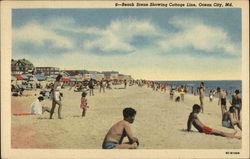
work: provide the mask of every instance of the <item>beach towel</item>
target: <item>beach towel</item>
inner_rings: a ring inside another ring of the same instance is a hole
[[[17,116],[25,116],[30,115],[34,115],[36,114],[28,113],[16,113],[12,115]]]

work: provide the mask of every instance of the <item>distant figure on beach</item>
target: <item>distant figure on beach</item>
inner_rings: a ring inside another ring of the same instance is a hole
[[[58,118],[61,119],[62,119],[61,113],[62,107],[61,99],[62,95],[62,93],[60,93],[61,87],[60,80],[62,77],[63,76],[59,74],[56,79],[56,80],[52,89],[52,107],[50,113],[50,118],[51,120],[57,103],[59,107],[58,108]]]
[[[103,142],[102,147],[104,149],[136,149],[139,145],[138,139],[137,138],[133,136],[130,125],[131,124],[133,123],[135,119],[136,111],[132,108],[125,108],[123,111],[123,115],[124,119],[118,122],[111,127],[105,137]],[[127,143],[122,143],[124,137],[128,136],[129,142]]]
[[[180,102],[180,96],[178,96],[175,98],[175,102]]]
[[[214,91],[210,90],[209,95],[209,101],[212,102],[213,100],[213,96],[214,98],[213,93],[213,92]]]
[[[87,97],[87,92],[83,91],[85,92],[82,92],[81,101],[80,108],[83,109],[82,113],[82,117],[85,117],[87,109],[88,108],[90,107],[87,105],[87,100],[86,95]]]
[[[174,90],[175,89],[171,88],[170,93],[170,100],[173,100],[174,96]]]
[[[232,100],[231,105],[232,103],[233,107],[234,105],[237,111],[237,117],[239,121],[241,119],[240,115],[242,104],[242,97],[239,95],[240,91],[239,90],[235,90],[235,92],[232,96]]]
[[[204,111],[204,95],[205,87],[204,89],[205,85],[204,87],[204,82],[201,82],[199,89],[199,97],[201,109],[202,114]]]
[[[92,78],[91,78],[89,82],[88,83],[89,90],[90,94],[89,92],[90,96],[92,96],[90,95],[94,96],[94,82]]]
[[[184,100],[185,89],[183,85],[181,85],[180,92],[181,101],[185,101]]]
[[[104,94],[105,92],[105,82],[103,77],[99,84],[100,86],[100,92],[99,90],[100,94],[102,90]]]
[[[127,84],[127,80],[125,78],[124,83],[124,89],[126,89]]]
[[[206,126],[200,121],[198,117],[198,113],[200,112],[201,108],[198,104],[194,104],[193,107],[193,109],[189,116],[187,123],[187,131],[190,131],[192,125],[201,133],[209,134],[214,135],[218,135],[223,137],[227,137],[241,139],[241,137],[240,136],[236,136],[234,135],[238,132],[236,131],[233,133],[229,133],[225,132],[210,128],[211,127]]]
[[[30,113],[33,114],[43,114],[45,111],[50,112],[50,109],[47,107],[41,105],[41,102],[45,99],[41,96],[40,96],[36,99],[37,100],[33,102],[30,107]]]
[[[221,111],[222,117],[223,119],[223,115],[227,110],[227,106],[226,108],[227,100],[226,99],[227,93],[223,90],[218,87],[217,90],[217,91],[219,94],[218,106],[219,105],[221,105]]]
[[[235,106],[231,106],[229,109],[229,111],[225,112],[223,116],[222,122],[222,126],[229,128],[231,128],[235,129],[234,126],[234,125],[238,125],[237,126],[241,131],[242,129],[242,127],[240,121],[239,121],[235,118],[236,116],[236,112],[235,108],[236,110]]]

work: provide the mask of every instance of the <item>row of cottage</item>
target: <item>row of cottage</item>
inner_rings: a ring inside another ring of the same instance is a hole
[[[19,75],[32,73],[33,74],[46,77],[55,77],[59,74],[61,74],[65,77],[74,77],[78,79],[82,79],[89,80],[90,78],[100,81],[101,79],[110,80],[116,79],[117,80],[124,80],[124,79],[128,80],[132,80],[132,77],[129,75],[120,74],[118,71],[104,71],[100,72],[96,71],[80,70],[60,70],[59,68],[55,67],[35,67],[31,62],[26,59],[22,59],[16,60],[12,59],[11,62],[11,71],[12,75]]]

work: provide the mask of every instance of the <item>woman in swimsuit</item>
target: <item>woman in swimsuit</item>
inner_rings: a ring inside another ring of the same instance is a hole
[[[57,104],[59,106],[58,109],[58,118],[61,119],[62,119],[61,113],[62,107],[61,99],[62,95],[62,93],[60,93],[61,87],[60,80],[62,77],[62,75],[58,75],[55,82],[53,87],[51,91],[52,99],[52,107],[50,113],[50,118],[51,120],[54,112],[54,110]]]
[[[181,85],[180,92],[181,100],[184,101],[184,98],[185,90],[183,85]]]

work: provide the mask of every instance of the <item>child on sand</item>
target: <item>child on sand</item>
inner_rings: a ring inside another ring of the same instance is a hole
[[[241,139],[241,137],[240,136],[236,136],[234,135],[238,132],[236,130],[234,133],[230,133],[224,132],[214,129],[210,128],[211,127],[206,126],[199,120],[198,115],[198,114],[201,110],[201,108],[198,104],[194,104],[193,106],[193,110],[190,114],[187,122],[187,131],[190,131],[191,129],[191,125],[192,125],[201,133],[209,134],[214,135],[218,135],[223,137],[227,137]]]
[[[87,93],[86,92],[82,92],[81,103],[80,108],[84,109],[83,110],[82,112],[82,116],[83,118],[86,114],[87,108],[89,108],[89,106],[87,104],[87,97],[86,99]]]

